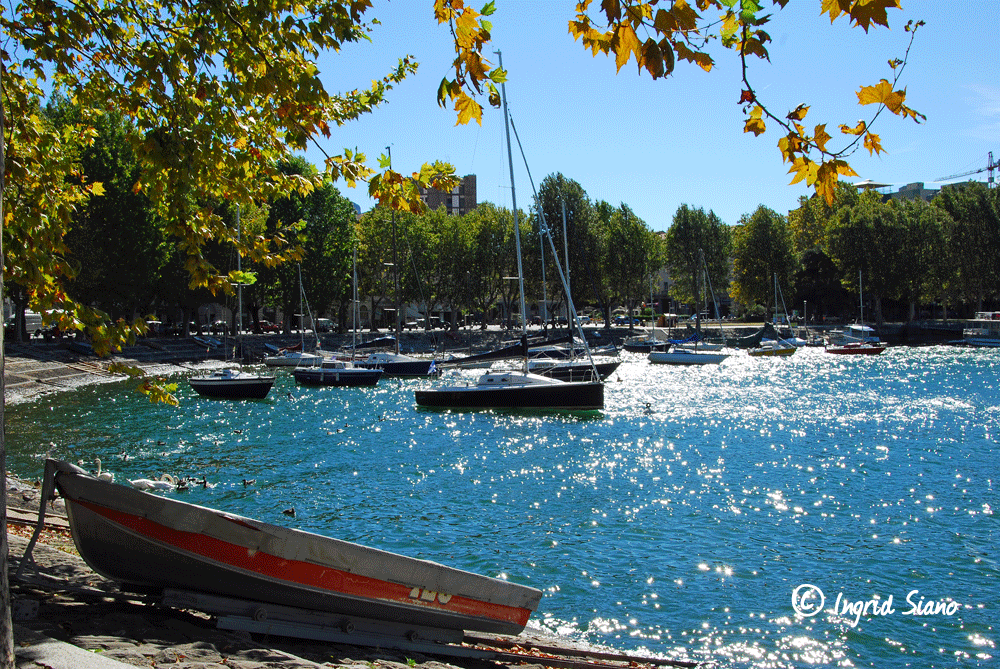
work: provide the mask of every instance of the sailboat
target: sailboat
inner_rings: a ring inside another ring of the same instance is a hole
[[[300,298],[299,320],[300,342],[299,346],[280,349],[273,355],[266,356],[263,361],[266,366],[298,366],[304,364],[317,365],[323,361],[324,357],[318,353],[310,353],[305,350],[304,336],[305,328],[302,319],[304,315],[308,315],[309,322],[313,324],[313,331],[316,338],[315,347],[319,350],[320,342],[315,330],[315,324],[307,301],[302,280],[301,265],[298,265],[298,274]]]
[[[779,337],[772,339],[764,339],[756,346],[747,350],[749,356],[756,357],[762,357],[789,356],[795,353],[797,349],[795,345]],[[774,277],[775,315],[775,321],[777,321],[777,308],[779,296],[778,278],[775,272]],[[787,321],[787,312],[784,319]]]
[[[510,176],[520,299],[522,335],[521,339],[523,368],[519,370],[491,371],[479,377],[477,382],[414,391],[418,406],[457,409],[489,409],[594,411],[604,409],[604,383],[597,378],[587,381],[565,381],[529,372],[527,368],[528,345],[522,259],[510,137],[510,125],[505,92],[505,84],[501,84]],[[566,294],[572,316],[576,325],[576,312],[568,288]],[[556,264],[565,289],[565,278],[556,255]],[[549,242],[554,246],[549,235]]]
[[[719,364],[729,357],[729,353],[721,351],[721,346],[717,347],[712,344],[703,344],[703,335],[699,332],[695,332],[692,336],[684,340],[668,340],[673,348],[664,350],[651,350],[647,357],[648,361],[653,364],[682,365],[686,366],[697,365]],[[725,342],[722,324],[703,251],[699,249],[704,269],[704,275],[708,289],[712,296],[713,305],[722,335]]]
[[[372,369],[357,367],[350,361],[328,358],[312,364],[297,366],[292,373],[297,382],[303,385],[348,387],[375,386],[384,373],[382,369]],[[353,285],[353,342],[355,349],[357,344],[358,318],[358,302],[356,261],[357,251],[355,247],[354,256]]]
[[[242,369],[224,368],[205,375],[189,377],[190,386],[201,396],[218,399],[262,399],[266,397],[275,381],[275,376],[264,376],[242,371]],[[238,302],[237,321],[237,342],[242,338],[242,283],[237,283]],[[240,211],[237,205],[236,212],[238,235],[241,235],[240,222]],[[237,252],[237,270],[241,271],[241,253]]]
[[[863,305],[862,276],[859,271],[859,302],[860,314],[859,323],[848,326],[848,332],[841,334],[841,339],[835,343],[828,344],[825,349],[828,353],[844,355],[879,355],[885,350],[886,346],[875,334],[873,329],[864,325],[863,312]]]
[[[407,355],[401,353],[399,343],[401,335],[398,262],[397,255],[397,242],[395,212],[392,213],[393,243],[393,270],[395,313],[394,336],[392,340],[393,351],[373,352],[363,359],[354,361],[354,366],[370,369],[381,369],[386,376],[401,377],[411,377],[438,376],[439,372],[433,359],[419,358]],[[389,153],[389,166],[391,170],[391,147],[385,147]]]

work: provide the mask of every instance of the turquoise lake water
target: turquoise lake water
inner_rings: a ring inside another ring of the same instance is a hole
[[[432,381],[383,379],[375,389],[300,388],[285,371],[265,401],[233,402],[201,399],[180,383],[181,408],[157,406],[119,384],[62,393],[7,409],[8,467],[23,478],[39,478],[46,453],[91,467],[96,456],[121,480],[160,474],[205,477],[212,487],[170,493],[188,501],[536,586],[546,593],[530,625],[597,644],[740,667],[924,667],[993,666],[1000,651],[1000,467],[996,447],[1000,413],[1000,351],[932,347],[892,348],[877,358],[838,356],[807,348],[786,359],[734,356],[716,368],[657,367],[630,353],[606,387],[606,412],[590,416],[434,412],[415,408],[412,391]]]

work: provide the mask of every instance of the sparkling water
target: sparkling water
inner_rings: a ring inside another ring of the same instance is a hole
[[[39,477],[46,453],[95,469],[95,457],[121,481],[167,473],[207,480],[175,495],[187,501],[535,586],[546,593],[530,625],[599,645],[740,667],[937,667],[992,665],[997,653],[1000,595],[997,429],[1000,412],[1000,351],[935,347],[888,349],[882,356],[836,356],[805,348],[789,358],[753,358],[738,353],[720,365],[697,368],[653,366],[631,353],[606,385],[606,411],[589,415],[437,412],[416,408],[412,391],[441,381],[383,379],[375,389],[299,388],[285,371],[265,401],[222,401],[199,398],[179,376],[181,408],[154,405],[122,384],[85,388],[6,409],[9,470],[25,478]]]

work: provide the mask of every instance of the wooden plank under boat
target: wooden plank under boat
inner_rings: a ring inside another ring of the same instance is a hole
[[[519,634],[540,601],[540,590],[344,541],[274,525],[140,491],[130,487],[96,479],[78,467],[59,460],[47,460],[45,472],[65,499],[74,542],[82,557],[97,572],[129,588],[155,592],[172,589],[247,599],[325,613],[449,630],[469,630],[508,634]]]

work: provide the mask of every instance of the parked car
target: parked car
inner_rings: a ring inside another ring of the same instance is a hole
[[[315,320],[315,331],[318,333],[325,333],[332,332],[334,328],[333,323],[331,319],[323,318],[319,318]]]

